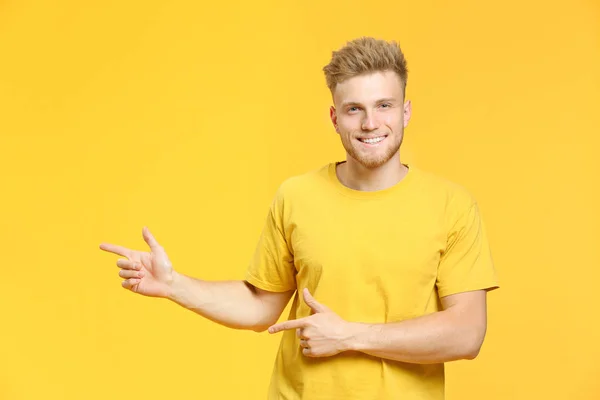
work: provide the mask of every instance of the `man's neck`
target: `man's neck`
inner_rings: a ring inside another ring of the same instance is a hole
[[[383,190],[393,186],[402,180],[408,172],[408,167],[400,162],[398,155],[396,155],[387,162],[379,167],[370,169],[363,166],[353,159],[348,157],[346,162],[339,164],[336,171],[338,178],[342,184],[354,190],[367,191],[374,191]]]

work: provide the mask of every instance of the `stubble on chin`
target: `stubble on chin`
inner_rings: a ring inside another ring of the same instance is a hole
[[[359,150],[355,148],[352,144],[344,144],[347,153],[358,163],[366,168],[371,169],[377,168],[383,165],[393,158],[398,152],[402,143],[402,138],[399,142],[386,148],[386,152],[382,154],[372,155],[361,154]]]

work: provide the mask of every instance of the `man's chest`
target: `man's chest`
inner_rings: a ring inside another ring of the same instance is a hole
[[[392,207],[388,204],[375,202],[368,204],[360,204],[355,207],[315,206],[300,210],[296,213],[291,213],[289,222],[291,247],[294,255],[294,265],[300,277],[309,275],[318,276],[320,281],[333,280],[339,284],[348,281],[392,280],[396,282],[410,282],[427,280],[436,275],[440,255],[446,244],[446,236],[443,226],[443,215],[435,210],[407,204],[403,207]]]

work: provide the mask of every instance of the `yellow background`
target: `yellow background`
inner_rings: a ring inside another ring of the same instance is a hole
[[[409,62],[408,96],[413,101],[413,118],[406,132],[403,159],[465,185],[480,200],[503,289],[490,295],[488,338],[478,359],[448,365],[448,399],[600,399],[599,260],[599,202],[600,8],[598,1],[340,1],[180,2],[66,1],[0,1],[0,233],[2,256],[0,279],[0,399],[264,399],[279,337],[232,330],[215,325],[170,302],[138,296],[121,288],[115,257],[97,250],[102,240],[142,249],[141,227],[148,224],[180,272],[207,279],[242,278],[276,187],[283,179],[345,156],[328,119],[329,97],[321,70],[333,50],[361,34],[400,40]]]

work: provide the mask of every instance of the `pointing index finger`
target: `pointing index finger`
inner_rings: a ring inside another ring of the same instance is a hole
[[[98,247],[102,250],[109,252],[129,258],[131,258],[132,252],[131,250],[122,246],[117,245],[108,243],[103,243]]]
[[[281,331],[300,328],[307,327],[309,324],[307,318],[302,318],[294,320],[285,321],[281,323],[271,326],[268,330],[269,333],[273,334]]]

